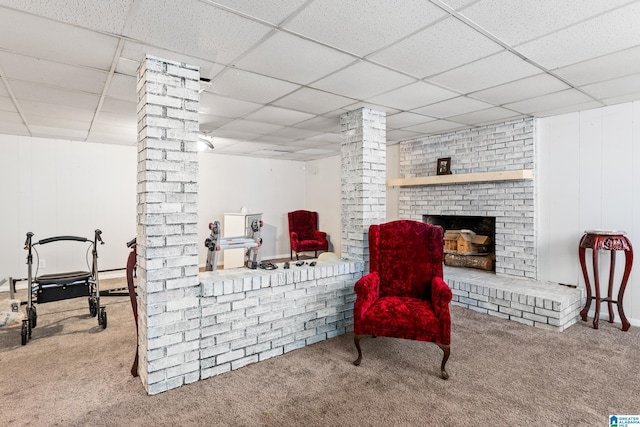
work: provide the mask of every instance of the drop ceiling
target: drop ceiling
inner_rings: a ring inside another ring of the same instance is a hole
[[[0,0],[0,133],[127,145],[136,145],[136,69],[146,54],[200,66],[201,76],[212,81],[201,87],[200,131],[214,137],[215,153],[307,161],[340,154],[340,115],[364,106],[387,113],[387,144],[524,117],[540,117],[640,100],[640,1],[618,0],[199,0],[83,0]]]

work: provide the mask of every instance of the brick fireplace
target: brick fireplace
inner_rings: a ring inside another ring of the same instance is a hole
[[[536,279],[537,267],[535,228],[535,197],[534,180],[528,179],[485,182],[472,182],[408,186],[399,188],[399,217],[423,221],[423,215],[472,216],[495,217],[495,272],[501,274]],[[535,157],[534,137],[535,133],[535,123],[533,119],[524,119],[515,121],[444,134],[401,143],[400,150],[400,175],[403,179],[436,175],[436,160],[442,157],[451,157],[451,172],[455,175],[465,175],[500,171],[533,170]]]

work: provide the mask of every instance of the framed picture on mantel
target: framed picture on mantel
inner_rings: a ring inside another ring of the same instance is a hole
[[[437,175],[444,175],[451,174],[450,168],[451,164],[451,157],[446,157],[448,158],[439,158],[437,161]]]

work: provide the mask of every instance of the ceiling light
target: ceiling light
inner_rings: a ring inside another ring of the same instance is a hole
[[[208,135],[199,134],[198,137],[198,150],[201,151],[209,151],[214,149],[215,148],[212,142],[214,138]]]

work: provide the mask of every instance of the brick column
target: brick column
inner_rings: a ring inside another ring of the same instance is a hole
[[[342,151],[342,167],[341,182],[342,196],[341,200],[342,212],[342,256],[365,260],[365,272],[368,272],[368,229],[370,225],[384,222],[386,218],[386,114],[366,108],[362,108],[341,115]]]
[[[197,227],[198,168],[197,145],[199,94],[199,68],[147,56],[138,70],[138,164],[137,207],[137,272],[139,344],[140,357],[139,372],[143,384],[150,395],[199,380],[200,311],[199,298]]]

